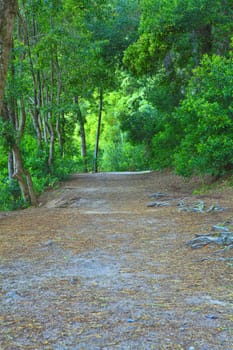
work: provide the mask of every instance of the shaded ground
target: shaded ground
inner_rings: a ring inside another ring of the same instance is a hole
[[[233,218],[232,189],[216,190],[202,196],[192,196],[193,189],[199,187],[197,182],[186,182],[168,173],[147,173],[143,174],[99,174],[75,175],[57,190],[43,195],[40,208],[0,215],[1,257],[1,329],[0,350],[33,349],[79,349],[91,350],[98,349],[158,349],[233,350],[233,274],[232,250],[219,253],[220,247],[210,246],[194,251],[184,244],[198,233],[208,233],[213,225]],[[190,201],[201,199],[209,206],[218,204],[226,210],[207,213],[177,211],[177,203],[184,198]],[[150,195],[159,191],[167,194],[169,205],[165,207],[147,207]]]

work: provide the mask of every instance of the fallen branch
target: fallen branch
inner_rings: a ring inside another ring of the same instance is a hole
[[[184,200],[180,200],[177,206],[179,211],[194,212],[205,213],[209,213],[219,211],[223,211],[226,209],[218,205],[211,205],[208,209],[203,201],[199,201],[190,203],[188,203]]]
[[[205,234],[196,234],[194,239],[191,240],[186,243],[187,245],[191,246],[191,248],[195,249],[200,248],[209,244],[223,245],[228,247],[228,249],[229,249],[233,248],[233,232],[228,232],[226,227],[219,227],[221,230],[221,232],[216,232]],[[213,226],[213,227],[215,231],[217,226]]]
[[[178,200],[174,198],[170,198],[168,194],[160,192],[156,192],[148,196],[151,198],[153,198],[156,200],[147,204],[147,207],[154,207],[156,208],[161,207],[165,207],[170,206],[175,204],[177,207],[179,212],[183,211],[187,212],[206,213],[212,213],[216,212],[223,211],[226,209],[216,204],[211,205],[208,207],[205,202],[200,200],[198,201],[192,201],[188,198],[183,198],[179,200]]]
[[[156,192],[150,195],[149,196],[149,197],[157,199],[163,197],[167,197],[167,194],[160,192]]]
[[[226,258],[222,257],[218,258],[210,257],[206,257],[201,259],[195,260],[193,261],[197,262],[212,261],[219,261],[228,262],[232,262],[233,260],[233,258]]]
[[[172,205],[170,203],[170,202],[154,201],[156,202],[151,202],[147,204],[147,207],[164,207]]]

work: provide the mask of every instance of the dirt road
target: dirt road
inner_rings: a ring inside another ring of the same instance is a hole
[[[212,246],[193,250],[185,244],[197,233],[208,233],[212,226],[233,218],[233,190],[214,190],[202,196],[192,196],[193,189],[198,187],[198,181],[185,182],[180,178],[168,173],[104,174],[75,175],[56,190],[42,195],[40,207],[11,213],[0,214],[1,260],[1,327],[0,350],[36,349],[69,350],[125,349],[140,350],[148,349],[233,350],[233,273],[232,250],[219,253],[220,247]],[[224,211],[198,212],[178,211],[178,204],[185,200],[191,202],[202,200],[207,206],[220,205]],[[150,202],[156,201],[158,196],[157,207],[147,206]]]

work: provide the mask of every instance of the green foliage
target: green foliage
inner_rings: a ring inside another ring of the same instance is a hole
[[[205,56],[202,61],[201,65],[195,70],[194,75],[189,84],[186,96],[180,107],[177,109],[176,114],[181,123],[184,135],[178,150],[175,155],[175,165],[177,173],[187,176],[193,173],[203,174],[204,173],[216,175],[221,175],[225,172],[233,167],[233,104],[232,100],[233,92],[233,62],[232,57],[228,59],[220,56]]]
[[[153,157],[152,162],[153,168],[158,169],[169,168],[173,167],[173,156],[176,149],[180,142],[182,130],[181,130],[179,121],[175,118],[173,114],[167,114],[163,113],[158,121],[157,130],[153,138],[153,151],[152,155]]]
[[[100,169],[106,171],[137,171],[141,170],[148,169],[149,165],[149,160],[146,156],[145,146],[141,145],[133,145],[128,142],[114,143],[110,142],[107,147],[103,152],[100,162]]]
[[[154,128],[153,147],[153,167],[158,168],[175,165],[177,173],[188,176],[195,172],[202,173],[220,174],[231,168],[232,160],[231,155],[232,117],[231,113],[232,83],[231,60],[220,56],[213,56],[210,65],[203,58],[203,53],[211,54],[215,53],[229,55],[230,37],[232,30],[232,20],[233,10],[230,2],[199,0],[181,0],[173,2],[166,0],[153,1],[149,0],[141,1],[142,14],[138,40],[125,51],[124,62],[135,75],[152,74],[151,84],[147,84],[147,99],[157,110],[156,124]],[[197,67],[201,61],[201,65],[193,74],[193,68]]]
[[[101,56],[102,56],[105,62],[113,65],[118,61],[120,64],[120,58],[122,58],[124,50],[137,38],[137,30],[139,23],[140,16],[139,13],[138,3],[133,0],[113,0],[115,1],[108,2],[105,7],[103,5],[101,11],[103,14],[93,21],[90,17],[88,27],[93,34],[96,43],[100,43]]]
[[[152,138],[153,138],[154,132],[156,126],[157,118],[157,114],[155,109],[141,96],[136,93],[127,100],[126,99],[125,109],[121,112],[119,116],[123,130],[127,130],[130,140],[136,144],[139,143],[150,143]]]
[[[73,157],[68,155],[64,157],[60,157],[58,145],[56,146],[55,153],[55,159],[51,169],[48,168],[47,157],[47,153],[46,148],[42,149],[38,149],[35,138],[28,134],[22,141],[23,154],[25,161],[25,166],[28,170],[32,176],[36,192],[40,193],[49,187],[53,187],[58,181],[63,180],[70,174],[78,170],[77,163]]]
[[[140,35],[137,41],[126,50],[124,60],[125,64],[136,74],[155,73],[164,64],[169,74],[177,74],[181,70],[186,70],[190,73],[192,68],[199,63],[204,53],[211,53],[218,52],[225,53],[229,50],[230,38],[233,29],[232,18],[233,12],[230,0],[223,2],[220,0],[181,0],[177,1],[163,0],[145,0],[141,2],[142,12],[140,27]]]
[[[8,178],[1,177],[0,180],[0,189],[1,193],[0,200],[0,210],[4,211],[9,210],[14,210],[25,207],[25,203],[22,199],[20,189],[17,181],[12,179],[13,180],[9,180]]]
[[[7,152],[6,148],[1,145],[0,146],[0,155],[1,153],[0,162],[0,194],[1,192],[0,201],[0,210],[14,210],[24,206],[24,204],[22,200],[19,186],[16,180],[12,179],[10,181],[8,177],[7,164]]]
[[[4,120],[4,119],[0,117],[0,144],[5,150],[9,150],[12,144],[14,144],[15,140],[15,132],[12,123],[8,120]]]
[[[115,102],[114,107],[115,118],[118,120],[120,128],[127,133],[127,137],[130,142],[136,145],[141,144],[146,145],[150,145],[157,125],[158,113],[157,109],[150,97],[150,79],[140,79],[142,80],[133,79],[125,74],[121,74],[122,82],[121,87],[117,94],[118,97]]]
[[[0,162],[0,188],[2,195],[1,207],[10,209],[12,200],[18,206],[21,202],[18,185],[8,180],[7,153],[15,142],[21,151],[25,169],[30,172],[37,194],[75,171],[92,170],[99,108],[99,90],[103,91],[103,106],[101,127],[99,168],[103,171],[119,171],[174,167],[178,173],[187,176],[194,174],[209,174],[220,175],[232,168],[233,113],[232,99],[233,69],[230,41],[233,29],[233,14],[232,1],[210,0],[141,0],[70,0],[20,1],[11,62],[9,67],[5,101],[8,108],[8,121],[0,119],[0,151],[2,155]],[[87,148],[84,153],[84,129]]]

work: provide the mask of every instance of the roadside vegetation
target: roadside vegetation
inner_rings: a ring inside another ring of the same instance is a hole
[[[87,0],[33,0],[18,0],[19,9],[15,19],[15,25],[3,107],[0,120],[0,210],[16,209],[36,203],[37,195],[46,188],[52,187],[60,180],[75,172],[158,170],[171,167],[177,174],[187,177],[209,175],[220,177],[231,172],[233,167],[233,74],[233,9],[231,0],[180,0],[172,2],[167,0]]]

